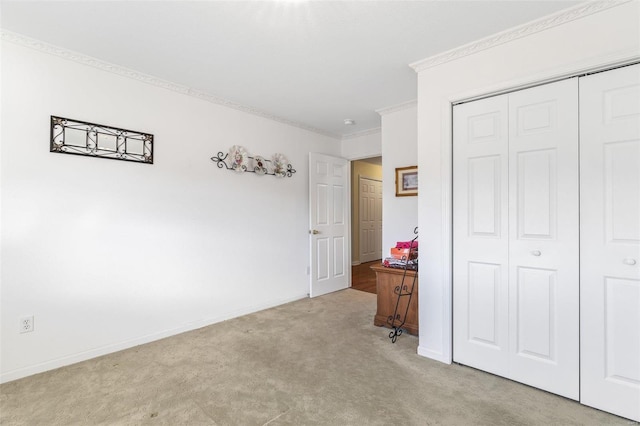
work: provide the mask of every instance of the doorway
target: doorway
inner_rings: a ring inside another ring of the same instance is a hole
[[[380,259],[382,256],[382,181],[359,176],[358,188],[359,188],[359,220],[358,224],[359,230],[360,263],[365,263]]]
[[[376,290],[375,279],[375,274],[369,267],[380,262],[382,257],[382,156],[351,161],[351,209],[352,215],[351,219],[352,261],[352,288],[375,294]]]

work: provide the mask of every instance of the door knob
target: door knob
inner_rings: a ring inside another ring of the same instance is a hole
[[[623,260],[623,263],[627,265],[631,265],[632,266],[636,264],[636,260],[631,258],[628,258]]]
[[[313,229],[315,230],[310,230],[309,233],[315,235],[320,234],[320,231]]]
[[[541,251],[539,250],[534,250],[530,253],[534,256],[541,256]]]

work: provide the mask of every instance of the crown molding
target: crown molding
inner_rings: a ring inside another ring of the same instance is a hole
[[[373,128],[360,131],[348,134],[342,136],[342,141],[353,139],[357,138],[381,133],[381,127],[376,127],[378,128]]]
[[[114,64],[80,53],[57,46],[10,31],[0,28],[0,39],[6,41],[81,64],[114,74],[149,84],[158,87],[202,100],[274,121],[335,139],[340,140],[340,136],[336,134],[281,117],[272,114],[262,110],[241,104],[198,90],[132,69]]]
[[[380,116],[412,108],[417,106],[417,100],[413,100],[405,102],[376,110],[375,110]]]
[[[633,0],[598,0],[580,4],[547,16],[469,43],[419,61],[409,64],[409,66],[418,72],[485,50],[555,27],[628,2]]]

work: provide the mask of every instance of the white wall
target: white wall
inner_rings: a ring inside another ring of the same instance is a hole
[[[417,107],[414,102],[403,108],[386,113],[381,111],[382,127],[383,196],[383,257],[388,256],[390,248],[395,246],[397,241],[407,241],[414,237],[413,230],[418,224],[418,197],[395,197],[395,169],[399,167],[413,166],[417,164]]]
[[[340,156],[340,141],[177,93],[11,43],[2,42],[2,119],[1,176],[2,190],[1,373],[0,380],[6,381],[202,326],[234,316],[304,297],[308,294],[308,152],[313,151]],[[154,165],[49,153],[49,126],[50,114],[151,133],[155,135]],[[297,172],[292,178],[237,174],[217,168],[210,157],[239,143],[255,154],[269,156],[279,151],[287,155]],[[18,334],[18,319],[25,315],[35,315],[35,332]]]
[[[380,129],[374,129],[371,131],[362,132],[359,134],[343,138],[341,144],[341,156],[349,160],[355,160],[380,156],[382,152],[381,137]]]
[[[419,354],[446,362],[451,362],[452,337],[451,282],[451,139],[451,104],[456,101],[601,67],[640,58],[640,2],[634,1],[622,4],[599,2],[583,4],[571,11],[485,40],[416,64],[418,71],[418,129],[419,199],[420,255],[421,260],[419,306],[420,327]]]

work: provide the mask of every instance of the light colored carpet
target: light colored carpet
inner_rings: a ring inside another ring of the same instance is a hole
[[[388,340],[388,329],[372,326],[377,296],[354,290],[347,290],[314,299],[305,299],[99,358],[1,385],[0,390],[0,424],[5,425],[92,425],[96,424],[233,425],[579,425],[629,424],[633,422],[583,406],[576,402],[463,366],[442,364],[416,355],[417,338],[404,333],[394,345]]]

